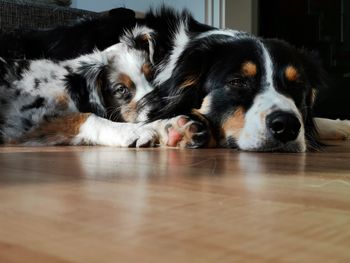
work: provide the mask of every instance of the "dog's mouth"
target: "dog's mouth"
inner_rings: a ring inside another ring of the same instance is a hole
[[[297,137],[293,140],[287,141],[282,141],[273,136],[265,131],[261,131],[254,134],[242,133],[237,137],[231,135],[222,137],[218,141],[219,147],[228,148],[246,151],[261,152],[306,152],[306,144],[303,131],[301,131]]]
[[[230,136],[221,141],[220,144],[221,148],[222,147],[240,150],[244,151],[257,152],[287,152],[292,153],[292,152],[296,153],[305,152],[306,148],[303,144],[303,143],[299,141],[295,141],[284,143],[269,139],[263,140],[262,139],[260,143],[253,145],[244,145],[246,144],[239,145],[239,143],[235,139]]]
[[[301,144],[297,142],[282,143],[274,142],[272,143],[268,143],[262,144],[261,146],[254,148],[240,149],[246,151],[261,152],[268,152],[291,153],[296,153],[305,152],[305,147]]]

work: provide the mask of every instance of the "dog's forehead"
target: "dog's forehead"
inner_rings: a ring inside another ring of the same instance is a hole
[[[296,70],[294,71],[299,71],[300,74],[304,66],[303,65],[300,56],[299,52],[294,47],[287,43],[283,41],[271,39],[273,40],[264,40],[263,43],[265,47],[268,51],[273,62],[274,66],[276,70],[286,69],[291,66]]]
[[[130,48],[126,48],[123,52],[116,53],[116,54],[110,62],[110,70],[113,75],[113,73],[117,74],[121,72],[131,74],[133,75],[141,73],[144,66],[144,65],[148,63],[147,56],[143,51],[138,50]]]
[[[124,54],[121,55],[124,57],[124,61],[129,61],[129,62],[139,66],[146,62],[147,60],[147,55],[144,51],[132,48],[128,48],[127,52]]]
[[[244,75],[252,77],[262,70],[265,65],[265,61],[263,55],[263,47],[261,43],[256,38],[248,37],[243,37],[237,38],[231,37],[224,35],[220,35],[216,36],[211,36],[211,38],[215,38],[213,41],[209,42],[208,47],[212,53],[213,60],[211,69],[215,72],[215,68],[220,71],[228,74],[233,73],[237,73],[241,72],[245,74]]]

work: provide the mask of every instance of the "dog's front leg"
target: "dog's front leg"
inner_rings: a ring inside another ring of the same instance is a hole
[[[168,119],[160,120],[148,123],[123,123],[113,122],[90,113],[73,113],[71,114],[55,118],[51,120],[43,122],[38,126],[14,142],[15,144],[38,146],[61,145],[99,145],[123,147],[151,147],[157,145],[184,148],[190,148],[209,147],[210,134],[205,125],[197,121],[191,120],[190,118],[183,115]]]
[[[79,133],[72,137],[72,144],[84,144],[101,145],[127,147],[146,147],[159,145],[160,146],[166,146],[182,148],[195,148],[213,146],[209,144],[211,136],[205,124],[198,121],[195,121],[186,116],[181,115],[173,118],[154,121],[149,123],[116,123],[90,114],[79,128]]]
[[[26,134],[18,140],[15,141],[15,143],[26,145],[99,145],[123,147],[133,147],[154,146],[157,142],[159,137],[152,125],[138,123],[119,123],[108,120],[89,113],[74,113],[71,114],[52,119],[53,120],[43,122],[36,128]]]

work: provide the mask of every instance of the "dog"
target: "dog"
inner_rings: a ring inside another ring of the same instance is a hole
[[[258,38],[243,32],[231,30],[221,30],[198,23],[187,11],[178,13],[163,7],[157,12],[149,11],[144,18],[135,18],[135,25],[148,27],[155,33],[153,55],[155,72],[154,89],[141,100],[142,116],[135,119],[151,123],[160,119],[178,118],[166,126],[168,137],[166,144],[170,146],[203,147],[226,147],[252,151],[303,152],[307,150],[316,149],[320,146],[312,110],[317,91],[326,85],[323,69],[316,57],[302,50],[298,50],[284,41]],[[71,27],[60,28],[62,33],[56,41],[54,31],[45,33],[52,42],[44,56],[60,58],[66,50],[72,56],[76,52],[87,52],[94,42],[89,32],[98,27],[102,31],[111,28],[109,24],[103,24],[103,20],[91,20]],[[80,29],[78,41],[83,48],[74,47],[71,51],[62,49],[65,39]],[[190,132],[189,138],[183,139],[184,132],[177,134],[179,127],[186,126]],[[130,30],[129,24],[117,23],[115,31]],[[40,34],[36,34],[31,43],[37,39]],[[103,39],[98,39],[99,44],[104,43]],[[84,27],[87,22],[90,28]]]
[[[197,140],[201,147],[227,147],[250,151],[304,152],[308,149],[317,149],[320,145],[316,136],[317,132],[313,117],[312,109],[317,91],[326,85],[323,70],[318,60],[311,54],[295,48],[283,41],[272,39],[260,39],[244,32],[208,28],[199,24],[188,13],[176,14],[163,9],[160,13],[146,15],[145,24],[157,32],[161,32],[171,39],[160,40],[172,45],[156,66],[155,90],[149,94],[149,119],[152,120],[185,114],[206,124],[210,136],[203,136]],[[155,28],[158,24],[162,28]],[[167,28],[172,32],[165,32]]]
[[[245,33],[229,30],[213,30],[199,34],[193,38],[188,38],[177,46],[176,55],[172,56],[164,63],[160,65],[159,72],[156,78],[158,97],[167,98],[151,103],[158,104],[149,113],[151,119],[189,113],[203,117],[209,125],[212,137],[206,146],[216,146],[234,148],[251,151],[277,151],[304,152],[308,148],[316,148],[318,144],[316,137],[316,128],[313,120],[312,109],[317,89],[325,85],[322,77],[324,73],[316,60],[308,54],[298,50],[283,41],[270,39],[260,39]],[[186,36],[187,28],[178,27],[178,35]]]
[[[8,143],[26,145],[103,145],[128,147],[133,146],[138,147],[162,143],[166,145],[168,140],[167,133],[158,133],[157,130],[165,130],[165,125],[177,125],[178,118],[145,124],[134,124],[142,114],[138,110],[138,103],[142,97],[153,89],[150,80],[152,76],[152,58],[153,48],[152,43],[153,33],[150,28],[136,26],[132,31],[128,31],[121,37],[120,42],[102,51],[96,50],[92,53],[69,60],[57,61],[45,59],[35,60],[6,60],[0,57],[0,138],[3,143]],[[184,134],[191,123],[186,121],[179,129]]]

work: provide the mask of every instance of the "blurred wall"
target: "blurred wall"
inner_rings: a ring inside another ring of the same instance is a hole
[[[159,7],[162,3],[180,10],[185,8],[189,9],[197,20],[204,23],[205,17],[205,0],[143,0],[90,0],[72,0],[72,7],[94,11],[103,11],[114,8],[119,7],[126,7],[132,9],[136,11],[145,12],[151,7]]]
[[[244,31],[255,34],[259,33],[258,32],[258,0],[226,0],[225,17],[226,24],[226,28],[229,28]]]

